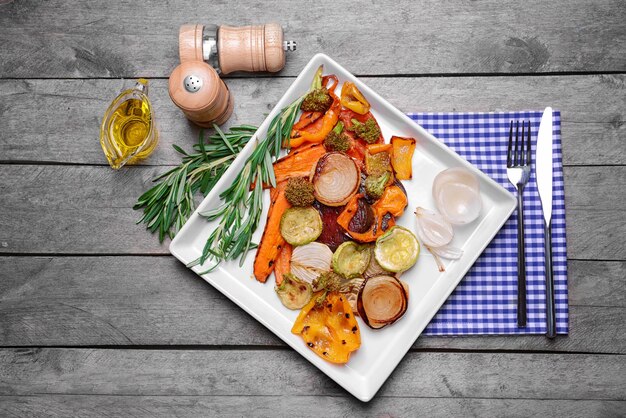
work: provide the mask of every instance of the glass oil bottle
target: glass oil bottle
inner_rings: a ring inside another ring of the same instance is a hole
[[[150,155],[158,143],[158,134],[155,124],[152,106],[148,98],[148,79],[139,79],[134,87],[126,90],[116,97],[108,108],[103,119],[100,132],[100,142],[108,162],[113,169],[118,169],[126,164],[131,164]]]

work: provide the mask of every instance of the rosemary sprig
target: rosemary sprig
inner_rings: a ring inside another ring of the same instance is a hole
[[[181,164],[154,179],[157,184],[142,195],[134,206],[135,210],[143,209],[143,216],[137,223],[145,223],[148,230],[153,233],[158,230],[160,243],[167,235],[172,239],[195,209],[194,196],[199,190],[205,197],[214,186],[255,132],[257,127],[246,125],[233,127],[225,134],[214,124],[215,133],[208,138],[209,142],[205,144],[204,131],[200,130],[198,142],[193,148],[195,152],[188,153],[178,146],[173,144],[174,149],[183,156]]]
[[[305,96],[303,95],[282,110],[271,122],[268,128],[266,138],[257,142],[256,147],[246,161],[243,169],[237,176],[229,188],[224,191],[220,196],[222,203],[214,209],[199,213],[209,221],[219,220],[219,224],[210,235],[207,240],[200,258],[188,264],[189,267],[211,260],[215,263],[206,272],[214,270],[222,261],[239,259],[239,265],[242,265],[249,250],[255,247],[252,241],[252,236],[259,224],[263,208],[263,193],[262,184],[269,184],[275,188],[276,182],[272,163],[278,158],[282,145],[287,146],[301,103]],[[311,90],[321,85],[322,66],[316,71]],[[257,185],[251,191],[252,184]]]

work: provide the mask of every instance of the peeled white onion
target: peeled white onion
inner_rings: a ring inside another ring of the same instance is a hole
[[[440,247],[428,247],[430,252],[439,256],[443,258],[448,259],[455,260],[460,259],[463,254],[462,250],[456,247],[453,247],[449,245],[445,245]]]
[[[447,169],[439,173],[434,179],[432,191],[436,206],[441,215],[452,224],[460,225],[469,223],[477,219],[480,214],[482,207],[482,202],[481,198],[478,178],[471,172],[467,169],[458,167]]]
[[[421,207],[417,207],[415,213],[417,220],[416,234],[418,238],[425,246],[432,247],[440,247],[448,244],[452,241],[454,234],[452,225],[440,214],[430,211]]]
[[[331,262],[333,253],[327,245],[316,242],[312,242],[302,246],[294,247],[292,255],[290,269],[292,274],[299,279],[312,284],[315,279],[321,274],[331,270]]]

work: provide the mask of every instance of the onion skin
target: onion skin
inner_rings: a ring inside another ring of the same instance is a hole
[[[344,206],[355,195],[358,190],[360,183],[360,169],[353,159],[340,152],[332,152],[324,155],[320,158],[313,173],[312,180],[315,190],[315,198],[321,203],[328,206]]]
[[[323,243],[313,242],[302,246],[295,247],[292,253],[291,266],[291,273],[299,279],[312,284],[315,279],[322,273],[330,271],[331,265],[332,251]]]
[[[357,307],[359,315],[370,328],[379,329],[391,324],[399,319],[405,314],[408,304],[408,294],[406,285],[398,279],[392,276],[378,276],[368,279],[359,294],[357,302]],[[380,306],[381,301],[384,303],[389,301],[389,297],[397,297],[396,303],[389,306]],[[387,307],[392,308],[381,317],[381,310]],[[385,293],[381,298],[381,292],[386,292],[387,299],[384,297]],[[377,307],[379,312],[375,312]]]

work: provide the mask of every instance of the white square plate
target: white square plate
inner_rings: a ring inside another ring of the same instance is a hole
[[[326,362],[308,349],[300,337],[289,332],[299,312],[286,309],[275,294],[272,278],[265,284],[257,282],[252,275],[254,251],[250,252],[242,268],[235,262],[222,263],[213,273],[201,275],[204,279],[237,304],[353,395],[363,401],[369,401],[382,385],[463,277],[512,213],[517,201],[511,194],[442,143],[362,83],[346,70],[326,55],[317,54],[309,62],[257,131],[255,137],[264,138],[269,124],[279,111],[307,91],[315,72],[320,65],[324,65],[324,74],[337,74],[341,86],[344,81],[353,81],[370,102],[372,110],[387,141],[393,135],[417,138],[417,145],[413,160],[413,180],[403,182],[408,193],[409,205],[397,224],[415,230],[414,208],[418,206],[435,209],[431,193],[432,182],[436,174],[449,167],[464,167],[475,173],[480,181],[483,208],[479,218],[471,224],[455,228],[454,245],[463,249],[464,253],[460,260],[446,262],[446,272],[439,273],[433,258],[427,250],[422,250],[417,264],[401,276],[410,286],[409,306],[404,317],[394,324],[379,330],[371,330],[359,319],[363,345],[351,357],[347,365],[336,365]],[[197,259],[201,254],[206,239],[216,224],[208,222],[197,213],[214,208],[220,203],[218,195],[230,185],[252,151],[256,141],[251,140],[211,192],[203,201],[171,243],[170,252],[185,264]],[[270,197],[266,191],[262,222],[254,236],[255,242],[259,242],[264,226]],[[197,273],[207,269],[197,265],[193,270]]]

